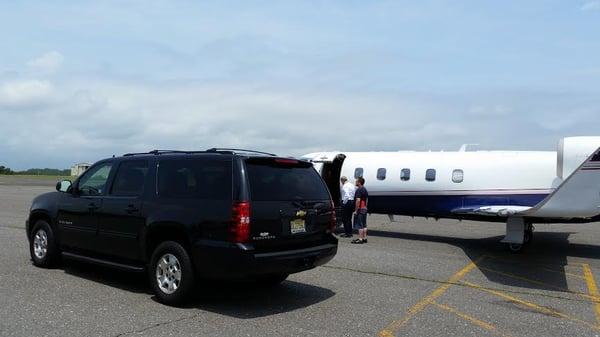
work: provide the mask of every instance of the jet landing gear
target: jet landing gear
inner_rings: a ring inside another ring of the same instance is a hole
[[[519,217],[508,218],[506,225],[506,235],[501,242],[506,243],[509,251],[516,253],[521,251],[525,245],[529,244],[533,239],[533,234],[534,228],[532,224],[523,218]]]

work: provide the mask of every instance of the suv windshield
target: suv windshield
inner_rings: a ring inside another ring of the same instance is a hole
[[[279,163],[274,160],[247,160],[246,164],[252,200],[259,201],[307,200],[329,200],[329,193],[320,177],[311,165],[306,163],[293,161],[287,161],[284,163]]]

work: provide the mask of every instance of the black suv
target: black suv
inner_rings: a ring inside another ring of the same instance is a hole
[[[32,261],[36,266],[45,267],[54,265],[63,257],[113,267],[128,271],[147,271],[155,293],[163,303],[176,304],[184,300],[198,278],[217,279],[251,279],[270,284],[280,283],[290,274],[314,268],[331,260],[337,252],[337,240],[332,233],[336,223],[334,207],[326,185],[309,162],[253,151],[229,149],[211,149],[204,151],[154,151],[101,160],[93,165],[73,183],[67,180],[59,182],[56,187],[58,191],[37,196],[33,201],[26,227]]]

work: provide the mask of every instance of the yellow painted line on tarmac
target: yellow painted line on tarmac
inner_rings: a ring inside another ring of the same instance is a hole
[[[560,267],[565,268],[570,267],[574,268],[582,265],[582,263],[575,262],[571,262],[568,264],[559,264],[547,263],[547,260],[529,260],[527,261],[517,260],[500,256],[491,255],[487,255],[490,260],[498,261],[512,264],[516,264],[526,266],[535,266],[540,267],[538,266],[549,267]]]
[[[559,271],[548,268],[541,267],[543,268],[539,268],[544,271],[568,276],[574,278],[585,280],[585,279],[583,276],[579,275],[564,271]]]
[[[489,260],[498,261],[504,263],[509,263],[513,265],[531,266],[535,266],[544,271],[550,272],[584,280],[584,278],[580,275],[574,274],[566,271],[566,268],[569,267],[575,268],[581,266],[581,263],[571,263],[571,265],[548,264],[546,263],[530,263],[519,261],[493,256],[488,256]],[[556,270],[549,267],[562,267],[563,271]]]
[[[453,275],[445,283],[423,298],[417,303],[409,309],[407,314],[401,319],[395,321],[388,325],[386,328],[379,332],[379,337],[390,337],[394,336],[396,332],[409,322],[412,318],[425,309],[429,305],[442,295],[453,285],[463,278],[477,266],[477,264],[483,260],[486,256],[481,256],[476,260],[471,262]]]
[[[595,314],[597,323],[600,325],[600,298],[595,280],[593,274],[589,265],[587,264],[582,265],[584,277],[586,281],[588,289],[589,294],[595,298],[594,309]]]
[[[564,319],[569,320],[573,322],[581,324],[596,331],[600,331],[600,326],[593,324],[575,317],[573,317],[553,309],[547,308],[531,302],[512,296],[500,291],[488,289],[476,284],[466,281],[460,281],[468,286],[479,290],[499,297],[509,301],[513,303],[522,305],[544,314]]]
[[[569,290],[562,287],[557,286],[540,281],[531,279],[521,276],[510,273],[497,270],[485,267],[478,267],[482,270],[487,271],[494,273],[511,278],[542,286],[555,289],[557,290],[569,292]]]
[[[576,295],[580,296],[584,298],[589,299],[596,302],[596,297],[590,295],[582,292],[574,291],[561,287],[550,284],[540,281],[531,279],[510,273],[500,271],[489,268],[479,266],[479,269],[490,272],[494,273],[511,278],[542,286],[554,289],[559,291]]]
[[[495,326],[490,323],[481,320],[469,315],[454,308],[434,301],[434,302],[430,303],[439,308],[447,311],[475,325],[496,335],[504,337],[509,337],[511,335],[500,332]]]

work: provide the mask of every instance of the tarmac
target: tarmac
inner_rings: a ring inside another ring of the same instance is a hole
[[[154,300],[145,274],[127,273],[68,261],[56,269],[35,268],[30,260],[24,224],[32,198],[39,194],[54,190],[55,180],[0,176],[0,336],[331,336],[600,336],[600,296],[597,284],[600,280],[600,223],[578,224],[537,225],[533,242],[519,254],[509,253],[499,241],[504,233],[504,224],[465,221],[396,217],[394,222],[381,215],[369,215],[369,244],[351,245],[349,239],[341,238],[337,256],[327,265],[292,276],[278,287],[268,289],[246,284],[201,284],[189,305],[179,308],[165,306]]]

